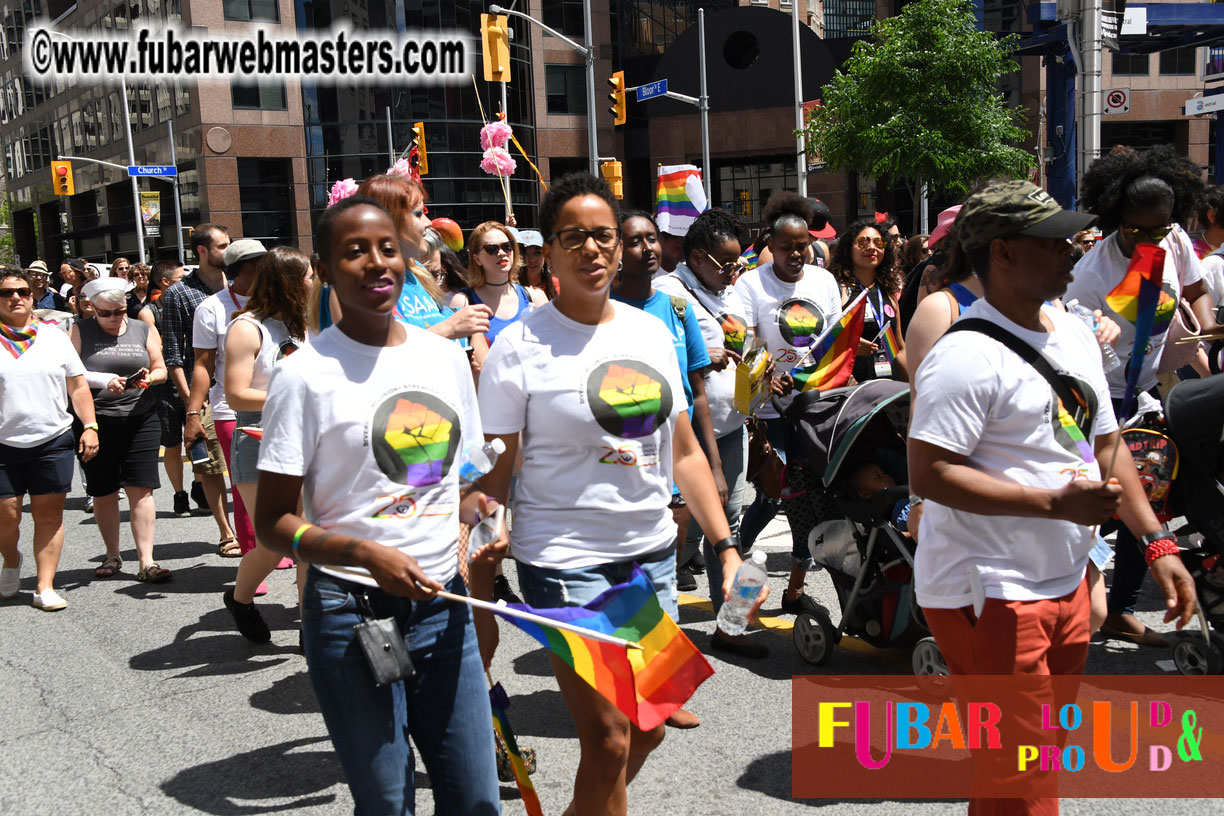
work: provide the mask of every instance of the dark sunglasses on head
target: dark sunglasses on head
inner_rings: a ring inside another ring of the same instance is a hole
[[[1148,228],[1123,227],[1121,231],[1130,243],[1136,244],[1141,243],[1153,243],[1158,244],[1172,232],[1172,224],[1160,227]]]
[[[855,240],[854,244],[857,248],[866,250],[873,245],[876,249],[883,250],[886,244],[884,239],[879,237],[875,238],[871,238],[867,236],[860,236]]]
[[[24,299],[31,297],[32,293],[31,289],[23,287],[21,288],[6,288],[0,289],[0,299],[6,299],[11,298],[14,294]]]
[[[110,318],[120,316],[126,314],[126,308],[122,308],[114,310],[102,310],[95,307],[94,311],[96,316]]]
[[[500,251],[512,256],[514,249],[514,242],[508,242],[486,244],[481,249],[490,256],[496,256]]]

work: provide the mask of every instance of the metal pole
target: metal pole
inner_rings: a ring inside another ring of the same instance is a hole
[[[802,66],[800,40],[799,0],[792,0],[792,16],[793,70],[795,98],[795,111],[797,152],[796,177],[798,194],[807,196],[807,173],[805,140],[801,132],[804,126],[803,115]]]
[[[707,201],[707,207],[713,207],[709,131],[709,101],[707,87],[706,44],[704,29],[704,8],[698,10],[698,27],[700,68],[699,72],[700,80],[700,102],[703,180]]]
[[[140,263],[145,264],[146,260],[144,226],[140,207],[138,182],[136,176],[130,176],[136,225],[138,257]],[[137,165],[134,150],[131,132],[131,113],[128,100],[125,76],[120,72],[119,77],[121,94],[126,116],[125,128],[126,144],[128,153],[129,165]]]
[[[388,142],[389,168],[394,165],[396,158],[394,147],[391,112],[391,108],[388,105],[385,109],[386,119],[386,129]]]
[[[589,168],[590,175],[599,176],[599,164],[598,137],[595,100],[595,79],[594,66],[595,58],[591,6],[591,0],[583,0],[585,61],[587,92],[587,104]]]
[[[1102,41],[1102,0],[1083,0],[1083,12],[1080,29],[1080,53],[1083,76],[1079,109],[1081,113],[1080,138],[1081,153],[1077,166],[1077,182],[1100,152],[1100,132],[1102,101],[1101,57]]]
[[[501,110],[505,117],[506,124],[509,124],[509,120],[507,96],[507,83],[503,82],[501,84]],[[504,186],[505,197],[507,205],[506,214],[506,220],[508,221],[512,213],[512,208],[510,204],[510,180],[508,175],[501,180]]]
[[[179,264],[185,264],[185,251],[183,239],[182,219],[180,197],[179,179],[177,173],[172,178],[178,253]],[[173,120],[167,122],[169,136],[171,164],[177,169],[177,164],[174,137]]]
[[[927,226],[929,222],[929,210],[928,187],[926,183],[923,183],[920,188],[920,194],[919,233],[923,234],[928,232]]]

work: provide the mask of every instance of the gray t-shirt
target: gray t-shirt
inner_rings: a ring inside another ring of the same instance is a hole
[[[125,328],[119,336],[112,335],[101,329],[95,318],[88,318],[77,322],[81,343],[81,358],[87,371],[110,373],[121,377],[129,377],[150,364],[147,348],[148,325],[138,320],[125,318]],[[130,389],[118,396],[104,388],[91,390],[97,416],[125,417],[155,408],[154,396],[143,388]]]

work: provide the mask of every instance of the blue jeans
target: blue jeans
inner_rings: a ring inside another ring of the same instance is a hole
[[[310,569],[302,603],[302,626],[309,676],[331,738],[354,799],[356,814],[412,814],[415,806],[413,742],[420,751],[431,782],[437,814],[499,814],[500,808],[490,704],[470,611],[465,604],[439,599],[417,603]],[[395,617],[407,639],[416,674],[412,679],[376,688],[364,655],[354,636],[354,627],[362,621],[357,600],[366,592],[376,618]],[[467,594],[461,578],[455,577],[446,589],[457,594]]]
[[[723,509],[733,537],[739,532],[743,502],[743,496],[746,482],[747,430],[741,426],[740,430],[716,439],[722,466],[722,472],[728,488],[728,499]],[[705,560],[709,590],[715,614],[717,614],[723,602],[722,589],[724,578],[721,561],[715,553],[696,519],[692,518],[687,527],[683,551],[678,561],[685,564],[697,547],[702,547]]]
[[[586,605],[608,589],[629,580],[635,560],[627,560],[566,569],[541,567],[518,561],[516,567],[520,590],[526,603],[539,609]],[[651,582],[660,605],[674,620],[678,620],[678,597],[675,550],[670,546],[665,550],[639,557],[636,561]]]

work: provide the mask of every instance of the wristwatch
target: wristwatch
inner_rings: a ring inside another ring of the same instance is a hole
[[[739,549],[739,544],[737,540],[734,536],[729,536],[720,540],[712,545],[713,552],[718,555],[727,550],[732,548]]]
[[[916,507],[922,504],[924,501],[923,497],[916,495],[910,495],[908,502],[908,506],[911,510]]]

